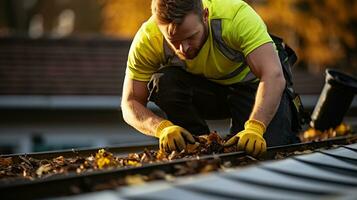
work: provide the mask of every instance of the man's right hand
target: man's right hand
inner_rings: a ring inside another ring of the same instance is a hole
[[[156,137],[158,137],[160,141],[160,149],[166,151],[166,152],[177,151],[179,152],[185,149],[186,149],[186,143],[188,142],[192,144],[196,143],[193,137],[190,132],[183,128],[179,126],[173,124],[169,121],[167,120],[163,120],[159,125],[156,132]]]

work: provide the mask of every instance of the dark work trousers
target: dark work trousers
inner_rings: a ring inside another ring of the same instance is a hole
[[[230,137],[244,129],[244,124],[249,118],[255,101],[255,97],[259,82],[255,83],[249,83],[228,85],[221,85],[208,80],[203,77],[191,74],[179,67],[165,67],[154,74],[148,84],[148,88],[150,92],[149,100],[154,102],[158,106],[166,113],[168,119],[175,124],[183,127],[195,135],[208,134],[210,131],[205,120],[214,120],[231,118]],[[264,136],[268,146],[273,146],[289,144],[299,142],[298,136],[291,129],[292,111],[291,103],[286,92],[284,92],[277,112],[268,127]]]

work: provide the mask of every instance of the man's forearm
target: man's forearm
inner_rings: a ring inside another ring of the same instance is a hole
[[[269,123],[270,123],[276,112],[279,106],[281,100],[282,94],[285,88],[285,80],[282,75],[278,75],[278,76],[273,78],[269,78],[266,80],[262,79],[258,87],[255,103],[251,114],[250,119],[254,119],[263,122],[267,127]]]
[[[155,136],[157,126],[164,119],[156,115],[151,111],[143,105],[137,101],[133,100],[130,101],[122,102],[121,106],[124,120],[130,125],[132,126],[139,131],[149,136]]]

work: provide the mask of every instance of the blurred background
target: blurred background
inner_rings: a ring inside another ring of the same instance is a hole
[[[144,136],[130,127],[123,121],[119,106],[127,55],[132,38],[140,26],[150,15],[150,0],[4,0],[0,0],[0,154],[9,153],[21,153],[72,148],[154,143],[155,139]],[[357,0],[246,0],[250,5],[259,13],[266,23],[270,32],[281,37],[297,52],[299,59],[293,70],[296,90],[300,93],[306,108],[311,112],[315,105],[324,83],[324,69],[333,68],[357,76]],[[223,134],[228,133],[228,120],[209,121],[211,129]],[[345,120],[349,124],[357,124],[356,115],[357,102],[355,98]],[[151,109],[160,114],[158,107],[150,105]]]

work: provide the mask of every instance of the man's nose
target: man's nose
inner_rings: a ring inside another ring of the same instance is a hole
[[[180,45],[180,50],[181,52],[186,53],[189,48],[189,44],[185,41],[182,41]]]

